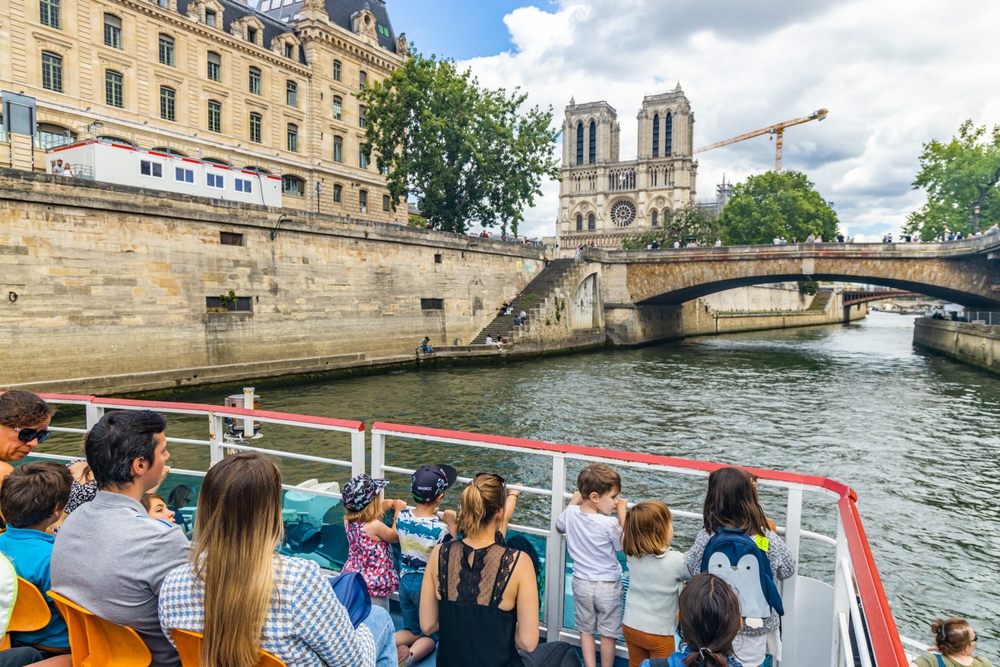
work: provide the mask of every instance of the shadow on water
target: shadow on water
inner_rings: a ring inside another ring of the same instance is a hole
[[[971,619],[982,638],[979,649],[989,655],[1000,648],[1000,567],[1000,485],[996,473],[996,453],[1000,447],[1000,378],[912,348],[913,317],[875,313],[853,325],[731,335],[631,350],[614,350],[495,366],[424,369],[270,389],[262,393],[261,408],[374,422],[387,421],[639,451],[822,475],[847,483],[857,490],[862,517],[900,630],[911,637],[927,637],[930,620],[953,614]],[[390,464],[412,466],[436,462],[456,462],[463,474],[492,468],[525,483],[544,479],[547,461],[491,451],[470,453],[451,448],[391,440]],[[658,496],[676,508],[700,509],[704,480],[655,479],[626,473],[624,494],[634,499]],[[344,440],[300,439],[288,430],[267,428],[262,446],[326,455],[346,454]],[[204,438],[203,424],[171,417],[170,435]],[[527,501],[520,510],[524,523],[544,524],[545,503]],[[698,526],[679,522],[675,547],[687,549]],[[292,484],[309,474],[347,478],[344,472],[284,469]],[[827,514],[813,519],[808,528],[833,535],[835,522]],[[187,401],[221,404],[222,392],[184,395]],[[764,496],[768,512],[779,518],[784,512],[777,497]],[[406,497],[406,480],[395,476],[390,492]],[[203,454],[177,450],[175,463]],[[829,579],[829,572],[808,570],[804,573]]]

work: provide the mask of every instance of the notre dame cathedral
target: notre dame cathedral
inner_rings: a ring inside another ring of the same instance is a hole
[[[619,160],[620,128],[616,110],[605,101],[577,104],[572,99],[566,109],[562,131],[563,144],[557,241],[563,250],[593,243],[600,247],[620,247],[623,236],[643,232],[659,225],[677,209],[695,204],[697,163],[692,159],[693,113],[679,83],[674,91],[646,96],[638,115],[638,147],[636,160],[624,161]]]

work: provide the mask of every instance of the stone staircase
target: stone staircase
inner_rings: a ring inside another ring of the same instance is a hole
[[[813,300],[806,310],[809,311],[826,311],[831,301],[835,295],[834,292],[824,290],[816,293]]]
[[[559,259],[549,261],[547,267],[533,279],[511,303],[513,312],[509,315],[499,315],[478,334],[471,345],[485,345],[487,334],[494,340],[501,338],[511,339],[516,328],[513,323],[514,317],[523,309],[527,314],[527,322],[534,323],[536,318],[540,317],[547,299],[556,288],[561,287],[566,277],[574,268],[575,259]]]

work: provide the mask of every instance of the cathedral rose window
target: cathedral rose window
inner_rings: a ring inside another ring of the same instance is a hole
[[[615,203],[612,207],[610,215],[612,221],[615,226],[622,227],[628,226],[636,219],[636,206],[630,201],[626,200],[622,200]]]

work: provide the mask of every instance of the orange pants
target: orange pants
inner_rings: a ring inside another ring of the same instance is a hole
[[[623,634],[625,638],[628,650],[630,667],[638,667],[645,659],[661,657],[666,658],[675,652],[674,639],[673,635],[657,635],[645,633],[623,625]]]

